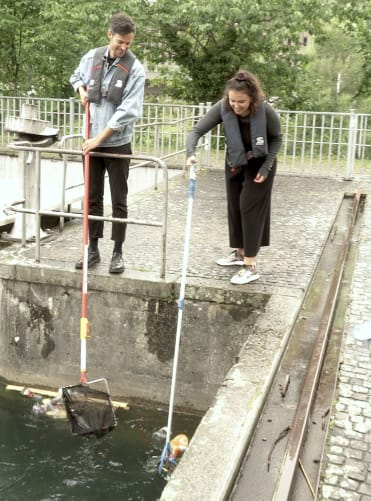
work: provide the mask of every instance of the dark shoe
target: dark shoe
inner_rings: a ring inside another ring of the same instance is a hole
[[[124,264],[123,259],[121,254],[117,252],[114,252],[112,256],[112,257],[109,269],[109,273],[122,273],[124,270]]]
[[[94,265],[100,262],[100,256],[98,248],[97,250],[88,250],[88,268],[90,268]],[[79,260],[79,261],[75,263],[75,269],[79,269],[79,270],[83,268],[83,260]]]

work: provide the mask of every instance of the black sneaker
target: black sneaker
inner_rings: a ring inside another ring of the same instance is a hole
[[[113,253],[109,269],[109,273],[122,273],[124,270],[124,262],[121,253],[117,252],[113,252]]]
[[[100,263],[100,257],[99,250],[97,249],[95,250],[88,250],[88,268],[90,268],[96,264]],[[75,269],[77,269],[81,270],[83,267],[83,260],[81,259],[75,263]]]

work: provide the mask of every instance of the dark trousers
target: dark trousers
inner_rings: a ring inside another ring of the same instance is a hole
[[[127,218],[128,214],[127,202],[129,169],[130,159],[108,158],[90,156],[89,181],[89,215],[104,216],[104,196],[105,174],[108,173],[110,188],[112,208],[112,216],[116,218]],[[103,238],[104,221],[100,221],[89,220],[89,238],[94,239]],[[126,233],[126,223],[112,223],[111,239],[117,242],[124,242]],[[108,154],[131,154],[131,145],[127,144],[122,146],[98,148],[93,151]]]
[[[261,246],[268,246],[270,243],[270,227],[271,195],[276,169],[276,163],[274,164],[268,177],[263,183],[255,183],[254,179],[259,168],[259,164],[253,165],[244,166],[241,173],[236,176],[231,176],[228,166],[226,169],[226,181],[229,235],[231,248],[243,248],[245,257],[255,257],[258,253]]]

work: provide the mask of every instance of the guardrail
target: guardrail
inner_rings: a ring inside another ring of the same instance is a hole
[[[347,113],[277,110],[281,118],[283,142],[279,157],[279,172],[287,174],[349,178],[357,177],[361,178],[370,175],[371,156],[371,114],[361,113],[351,110]],[[202,103],[195,105],[144,103],[143,116],[137,121],[132,144],[135,151],[142,155],[148,155],[169,160],[176,165],[180,165],[184,160],[184,148],[186,135],[198,118],[204,115],[211,103]],[[58,128],[63,136],[77,136],[81,133],[84,110],[78,100],[72,98],[64,100],[54,99],[31,99],[38,107],[40,119],[49,121],[53,127]],[[222,126],[218,126],[200,141],[198,150],[199,161],[202,165],[222,168],[224,164],[225,144]],[[4,129],[6,115],[18,115],[23,104],[32,101],[28,98],[0,96],[0,145],[6,146],[11,139]],[[77,140],[74,146],[78,147]]]
[[[40,203],[40,191],[41,153],[52,153],[65,156],[68,155],[78,155],[83,156],[82,151],[69,149],[46,147],[40,147],[29,145],[13,143],[9,145],[9,149],[35,154],[35,178],[29,181],[36,184],[35,196],[34,198],[35,208],[29,207],[24,207],[25,202],[25,198],[14,202],[5,209],[8,214],[22,214],[22,245],[25,246],[27,240],[25,218],[26,214],[35,216],[35,261],[40,262],[41,220],[41,216],[50,216],[63,218],[67,217],[72,218],[82,219],[84,215],[71,212],[41,210]],[[133,155],[111,154],[91,152],[91,156],[123,158],[128,158],[132,160],[138,160],[148,164],[155,164],[156,168],[161,167],[163,174],[163,199],[162,221],[156,222],[142,219],[138,219],[105,217],[89,215],[88,218],[94,220],[150,226],[160,227],[162,230],[161,234],[160,273],[160,278],[165,279],[166,251],[167,229],[168,207],[168,172],[166,163],[162,159],[146,155]],[[24,193],[28,187],[24,186]],[[22,209],[18,205],[23,205]]]

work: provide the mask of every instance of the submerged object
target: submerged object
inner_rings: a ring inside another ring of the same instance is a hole
[[[170,444],[172,455],[175,460],[181,457],[184,452],[187,448],[189,443],[189,441],[188,437],[184,434],[179,434],[174,437],[170,442]]]
[[[32,408],[32,412],[36,415],[44,415],[55,418],[60,419],[65,419],[67,418],[65,406],[62,400],[56,401],[51,400],[53,399],[42,399],[41,401],[34,404]]]
[[[158,465],[158,471],[164,478],[169,479],[171,474],[175,469],[181,457],[187,448],[189,442],[188,437],[184,434],[179,434],[172,439],[167,445],[166,452],[164,450],[160,461]]]
[[[24,396],[28,398],[32,398],[34,397],[34,393],[28,388],[24,388],[21,392],[22,396]]]
[[[67,415],[65,405],[60,391],[57,396],[53,398],[43,398],[38,402],[34,404],[32,408],[32,412],[36,415],[44,415],[58,419],[66,419]]]

